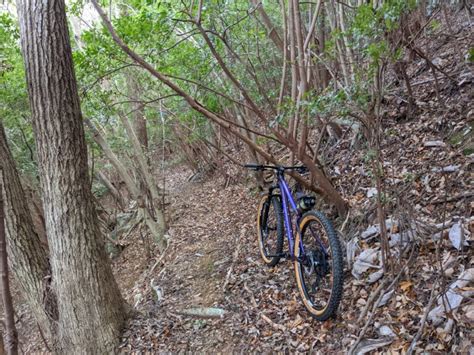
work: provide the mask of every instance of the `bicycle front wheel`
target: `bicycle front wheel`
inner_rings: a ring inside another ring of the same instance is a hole
[[[295,256],[294,266],[298,288],[304,304],[306,308],[312,316],[318,320],[323,321],[335,314],[339,305],[342,296],[343,284],[343,257],[339,240],[332,224],[322,213],[315,211],[309,211],[302,216],[300,224],[300,233],[296,234],[294,252]]]
[[[281,199],[279,195],[264,195],[261,200],[259,205],[257,218],[258,245],[262,257],[265,263],[270,266],[274,266],[279,262],[283,247],[283,236],[284,230],[282,214]]]

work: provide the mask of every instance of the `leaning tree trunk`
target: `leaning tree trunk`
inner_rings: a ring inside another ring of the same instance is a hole
[[[58,329],[59,352],[78,353],[109,353],[113,351],[125,319],[125,304],[115,281],[105,248],[93,202],[88,175],[87,150],[74,71],[66,17],[64,0],[41,1],[37,0],[17,0],[20,23],[20,34],[37,150],[46,226],[51,257],[53,284],[57,295],[59,316]]]
[[[41,239],[42,231],[36,230],[28,207],[26,196],[19,179],[14,162],[7,144],[4,130],[0,121],[0,169],[1,173],[0,180],[3,186],[3,191],[0,190],[4,197],[5,205],[5,222],[7,238],[7,251],[10,256],[10,265],[15,278],[20,285],[22,293],[27,301],[38,323],[43,334],[49,343],[54,339],[54,325],[57,317],[56,300],[50,286],[51,280],[51,273],[48,258],[48,253],[44,244]]]
[[[126,79],[127,87],[129,95],[132,99],[131,107],[132,109],[133,124],[133,128],[134,132],[140,143],[145,153],[148,151],[148,145],[147,122],[145,116],[145,105],[139,100],[141,99],[140,94],[141,87],[138,85],[136,71],[132,69],[128,69],[126,73]]]
[[[6,237],[5,226],[3,193],[2,170],[0,170],[0,281],[4,313],[4,319],[6,351],[10,355],[14,355],[18,354],[18,335],[15,324],[14,317],[14,311],[9,281],[8,259],[6,247]]]

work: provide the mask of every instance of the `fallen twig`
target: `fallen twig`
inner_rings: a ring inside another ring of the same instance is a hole
[[[230,280],[231,274],[232,276],[233,269],[238,258],[242,243],[240,243],[244,234],[247,232],[247,227],[246,225],[242,227],[240,235],[238,240],[236,244],[237,245],[235,250],[233,254],[232,262],[227,273],[225,281],[223,286],[223,290],[225,291],[227,287]]]
[[[280,324],[273,322],[269,317],[262,313],[260,315],[262,319],[266,321],[269,324],[275,329],[285,332],[287,330],[286,327]]]
[[[435,296],[434,298],[436,288],[435,286],[437,282],[437,280],[436,280],[431,291],[429,300],[422,318],[420,322],[420,325],[418,331],[413,339],[411,344],[407,352],[407,355],[411,355],[413,352],[417,343],[423,332],[424,327],[426,323],[427,317],[432,307],[433,302],[435,298]]]
[[[384,279],[377,288],[376,290],[371,293],[364,308],[360,314],[358,318],[356,323],[360,323],[365,317],[367,313],[369,308],[372,303],[383,289],[383,288],[386,284],[388,280],[389,279]],[[389,291],[390,290],[384,290],[384,292],[382,292],[382,295]]]
[[[361,331],[356,341],[347,354],[351,355],[355,353],[354,352],[365,334],[376,312],[378,305],[382,299],[384,294],[382,291],[379,296],[377,300],[374,304],[372,310],[372,312]]]
[[[154,264],[150,270],[150,273],[152,273],[156,267],[164,258],[167,254],[168,253],[166,253],[169,247],[169,242],[168,245],[163,251],[161,256],[160,257]]]
[[[342,225],[340,229],[340,233],[342,234],[342,233],[345,228],[350,216],[350,210],[347,214],[346,218]]]
[[[192,308],[180,310],[177,310],[176,313],[181,315],[194,317],[199,318],[223,318],[226,313],[227,312],[220,308],[208,307],[200,307],[198,308]]]
[[[258,308],[258,304],[257,303],[255,297],[253,293],[248,287],[247,283],[244,283],[244,288],[249,294],[251,299],[252,305],[255,307],[253,308]]]
[[[437,204],[447,202],[451,202],[464,198],[468,198],[472,196],[474,196],[474,191],[469,191],[444,199],[446,198],[436,199],[430,202],[430,204]]]

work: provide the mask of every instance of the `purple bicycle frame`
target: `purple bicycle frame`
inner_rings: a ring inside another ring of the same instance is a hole
[[[282,197],[282,201],[284,216],[285,230],[286,228],[290,255],[291,259],[294,259],[294,247],[293,230],[292,225],[290,220],[291,214],[289,207],[291,207],[291,209],[297,216],[296,230],[300,230],[299,229],[298,221],[302,214],[298,211],[297,206],[282,173],[278,173],[278,186],[280,190]],[[304,249],[303,244],[300,238],[300,247],[303,256],[304,254]]]

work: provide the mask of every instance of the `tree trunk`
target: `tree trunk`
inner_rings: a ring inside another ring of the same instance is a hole
[[[28,90],[37,150],[46,226],[50,251],[54,290],[57,295],[59,316],[58,323],[58,351],[72,353],[111,353],[117,343],[126,315],[124,302],[114,278],[104,245],[90,189],[87,159],[87,150],[74,71],[65,10],[64,0],[39,1],[35,0],[18,0],[17,5],[19,12],[21,42],[26,72]]]
[[[117,203],[120,209],[124,209],[126,205],[126,203],[123,197],[120,193],[110,181],[107,177],[102,171],[98,171],[97,173],[96,171],[96,176],[103,184],[108,190],[113,197]]]
[[[266,29],[268,36],[274,43],[279,50],[286,56],[286,49],[283,44],[283,42],[277,30],[272,22],[270,18],[264,10],[262,2],[257,0],[251,0],[252,5],[257,8],[257,12],[258,11]]]
[[[18,354],[18,334],[15,326],[13,305],[9,282],[8,261],[6,246],[6,241],[4,217],[3,185],[2,180],[2,170],[0,170],[0,282],[4,312],[5,340],[6,350],[7,354],[12,355]]]
[[[0,181],[4,187],[0,193],[4,196],[6,216],[5,222],[7,238],[7,251],[10,256],[10,265],[15,277],[21,288],[22,293],[26,299],[47,341],[52,341],[55,333],[54,326],[57,315],[56,298],[50,287],[51,279],[51,273],[46,246],[41,240],[40,233],[35,229],[24,192],[17,173],[14,162],[7,144],[4,130],[0,121],[0,170],[2,174]]]
[[[129,94],[133,101],[131,104],[133,121],[133,128],[134,132],[140,143],[145,153],[148,151],[148,142],[147,125],[146,123],[144,106],[140,100],[140,91],[141,89],[136,80],[136,72],[133,68],[129,68],[126,73],[126,78],[127,86]]]

